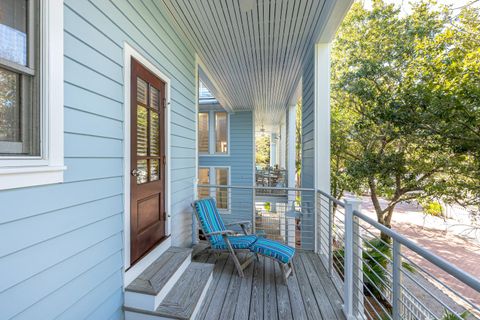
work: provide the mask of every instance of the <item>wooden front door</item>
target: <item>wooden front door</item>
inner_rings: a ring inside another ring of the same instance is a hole
[[[132,57],[131,64],[131,173],[130,177],[131,195],[131,211],[130,215],[131,233],[131,260],[132,264],[147,253],[165,238],[165,222],[166,218],[165,207],[165,117],[164,113],[165,107],[165,83]]]

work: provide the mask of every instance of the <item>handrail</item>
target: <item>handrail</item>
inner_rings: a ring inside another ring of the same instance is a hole
[[[401,244],[413,251],[430,262],[479,292],[480,292],[480,280],[449,262],[442,258],[419,246],[415,243],[399,233],[379,223],[375,220],[354,209],[353,214],[369,224],[397,241]],[[321,190],[316,190],[322,195],[345,208],[345,203],[344,203]]]
[[[404,236],[393,230],[384,226],[373,219],[354,209],[353,214],[371,225],[400,243],[443,270],[479,292],[480,292],[480,282],[478,279],[442,258],[419,246]]]
[[[290,191],[310,191],[314,192],[316,190],[313,188],[301,188],[279,187],[271,187],[251,186],[247,186],[225,185],[213,185],[209,184],[205,185],[201,184],[197,184],[197,187],[208,188],[218,188],[237,189],[258,190],[269,190]]]
[[[337,199],[325,192],[321,190],[317,190],[317,192],[328,198],[330,200],[340,206],[345,207],[345,203]]]

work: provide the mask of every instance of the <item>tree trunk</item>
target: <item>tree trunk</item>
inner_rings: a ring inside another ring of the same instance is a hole
[[[394,210],[394,206],[390,206],[386,212],[382,215],[382,222],[379,221],[379,224],[380,223],[391,230],[391,222],[393,215]],[[391,243],[391,237],[386,234],[387,233],[381,232],[381,239],[387,243]]]

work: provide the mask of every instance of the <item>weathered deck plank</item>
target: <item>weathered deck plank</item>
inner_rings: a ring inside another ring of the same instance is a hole
[[[245,277],[239,278],[232,261],[224,255],[220,257],[214,254],[203,254],[195,257],[194,261],[215,263],[213,279],[197,318],[210,320],[227,319],[245,320],[250,319],[279,319],[283,320],[326,319],[345,320],[341,308],[341,300],[319,259],[314,253],[298,251],[294,260],[295,271],[288,281],[288,286],[284,285],[280,267],[272,260],[261,256],[259,261],[255,261],[244,271]]]
[[[283,274],[278,263],[274,263],[275,274],[276,290],[277,298],[278,318],[282,320],[292,320],[292,310],[291,306],[288,292],[289,288],[285,284],[283,278]]]
[[[310,285],[310,281],[299,256],[300,255],[296,255],[293,260],[297,278],[307,314],[308,319],[316,320],[323,319],[318,305],[312,289]]]
[[[311,285],[313,293],[316,299],[319,308],[322,315],[323,319],[336,319],[337,317],[328,299],[328,295],[325,290],[313,265],[312,262],[306,254],[298,256],[303,263],[304,268]]]
[[[263,292],[264,286],[264,274],[265,258],[260,256],[260,261],[256,261],[254,269],[252,286],[252,290],[250,302],[250,308],[249,319],[263,319],[263,310],[264,296]]]

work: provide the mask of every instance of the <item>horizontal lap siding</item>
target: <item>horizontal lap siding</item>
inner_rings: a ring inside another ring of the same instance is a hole
[[[172,240],[175,245],[189,245],[191,240],[191,213],[189,205],[193,199],[193,180],[195,176],[195,96],[194,55],[172,28],[167,20],[161,2],[152,0],[116,0],[106,1],[67,0],[64,5],[65,39],[64,63],[65,71],[65,137],[65,183],[11,190],[0,192],[0,275],[0,319],[122,319],[123,290],[123,119],[124,115],[123,44],[126,40],[171,79],[171,124],[172,190]]]
[[[314,188],[315,184],[315,142],[314,138],[315,130],[314,126],[315,122],[315,96],[314,92],[315,78],[314,47],[312,47],[306,60],[304,67],[303,77],[302,86],[303,84],[302,93],[302,159],[301,182],[301,186],[305,188]],[[314,216],[311,212],[303,215],[303,219],[308,220],[304,222],[304,227],[302,231],[302,249],[313,249],[313,230]],[[306,209],[314,206],[314,197],[309,193],[302,193],[302,203]]]
[[[254,184],[253,175],[253,154],[254,150],[253,133],[253,117],[252,112],[237,112],[230,115],[230,156],[199,156],[199,166],[209,167],[222,166],[230,166],[230,175],[231,179],[230,184],[234,186],[251,186]],[[225,214],[224,218],[226,222],[251,219],[252,215],[252,204],[253,194],[251,190],[238,190],[233,189],[231,192],[231,210],[230,214]]]

